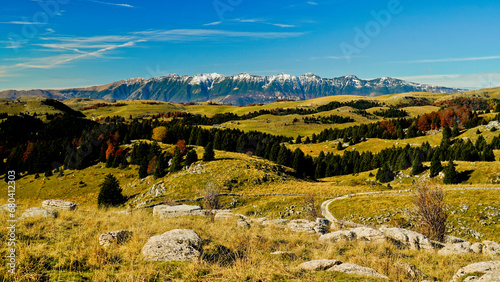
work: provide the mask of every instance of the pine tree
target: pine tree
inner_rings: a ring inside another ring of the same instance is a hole
[[[174,155],[171,162],[170,171],[171,173],[178,171],[182,169],[182,156],[179,147],[176,146],[174,151]]]
[[[113,158],[112,167],[114,168],[118,168],[121,162],[122,158],[118,157],[120,156],[116,156]]]
[[[376,180],[380,181],[382,183],[386,183],[392,181],[394,178],[394,173],[391,169],[389,163],[385,163],[377,172],[376,176]]]
[[[405,134],[402,127],[399,125],[398,124],[397,133],[397,138],[399,139],[403,139],[405,138]]]
[[[144,159],[140,165],[138,172],[139,176],[140,179],[144,178],[148,176],[147,170],[149,161],[146,159]]]
[[[412,166],[411,173],[413,175],[417,175],[424,171],[424,168],[422,163],[418,154],[415,154],[415,155]]]
[[[337,144],[337,148],[336,149],[340,151],[344,149],[342,144],[343,143],[339,141]]]
[[[443,169],[440,159],[438,154],[434,154],[434,155],[432,158],[430,168],[430,177],[434,177],[438,175]]]
[[[206,162],[210,161],[215,160],[215,153],[213,147],[213,145],[210,141],[205,148],[205,151],[203,157],[203,161],[207,161]]]
[[[272,146],[271,151],[269,155],[269,160],[274,161],[274,162],[278,160],[277,159],[279,154],[280,149],[280,145],[279,142],[274,142]]]
[[[198,161],[198,157],[196,152],[195,150],[191,150],[187,152],[185,161],[185,165],[188,166],[189,166],[194,163]]]
[[[215,134],[213,144],[214,142],[214,149],[221,150],[222,148],[221,149],[222,141],[223,141],[221,137],[220,131],[217,131]]]
[[[454,137],[456,137],[460,135],[459,128],[458,129],[458,124],[456,121],[453,126],[452,133],[451,135]]]
[[[298,147],[294,152],[293,162],[292,167],[293,165],[293,168],[296,172],[297,177],[302,178],[304,174],[304,166],[303,168],[304,160],[304,153]]]
[[[454,164],[452,160],[450,160],[448,164],[444,169],[444,177],[443,182],[446,184],[455,184],[459,183],[458,174],[455,168]]]
[[[481,155],[481,159],[484,161],[490,161],[488,162],[495,161],[495,158],[494,153],[491,146],[485,145]]]
[[[111,168],[113,165],[113,163],[115,159],[115,157],[114,157],[110,155],[110,157],[109,155],[106,161],[106,165],[105,163],[106,168]]]
[[[154,173],[154,177],[156,178],[160,178],[166,175],[166,169],[168,165],[166,158],[167,157],[163,154],[161,154],[158,158],[157,164]]]
[[[276,162],[281,165],[287,165],[288,161],[288,148],[287,150],[286,146],[282,145],[280,148],[278,155],[277,160]]]
[[[98,197],[98,205],[100,208],[112,206],[117,206],[125,202],[126,198],[122,194],[122,189],[120,188],[118,180],[112,174],[108,174],[105,178],[104,182],[100,186],[100,191]]]
[[[296,144],[300,144],[301,142],[301,138],[303,138],[299,135],[298,135],[295,141]]]
[[[443,129],[442,136],[443,136],[443,140],[449,140],[452,136],[452,132],[450,128],[446,125]]]
[[[105,163],[106,161],[106,154],[107,146],[105,142],[101,147],[99,158],[99,161]]]

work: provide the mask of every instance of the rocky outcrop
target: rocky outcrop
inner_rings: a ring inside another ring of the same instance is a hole
[[[327,231],[327,227],[323,225],[319,224],[315,222],[303,219],[294,219],[287,223],[287,228],[294,232],[304,232],[312,234],[317,233],[321,234],[325,234]]]
[[[396,244],[404,246],[414,250],[434,250],[433,244],[427,237],[422,234],[410,230],[399,228],[393,228],[381,227],[379,230],[384,234],[386,238],[396,243]]]
[[[385,240],[384,234],[380,231],[379,230],[368,227],[360,227],[356,228],[350,229],[355,235],[356,240],[362,240],[366,242],[375,242],[379,243],[380,242],[384,242]]]
[[[490,277],[496,275],[498,278],[498,274],[500,271],[500,261],[489,261],[485,262],[481,262],[468,265],[458,270],[450,282],[455,282],[460,281],[461,278],[469,274],[474,273],[483,273],[485,274],[481,277],[472,278],[472,280],[468,277],[468,281],[500,281],[494,279],[490,280],[483,280],[490,276]],[[484,279],[481,280],[478,279]]]
[[[485,255],[496,256],[500,255],[500,244],[497,243],[492,241],[483,241],[482,244],[483,245],[482,252]]]
[[[344,240],[348,241],[353,240],[356,238],[356,234],[353,232],[349,230],[339,230],[341,231],[337,231],[325,234],[321,236],[320,236],[319,240],[322,241],[336,242],[339,241]]]
[[[121,244],[126,242],[129,240],[133,233],[129,231],[125,230],[121,230],[117,231],[114,231],[101,234],[98,240],[99,240],[99,245],[104,246],[102,247],[107,247],[114,244]]]
[[[326,270],[329,271],[340,272],[348,274],[358,275],[377,278],[389,279],[388,277],[381,274],[372,268],[360,266],[356,264],[347,263],[343,263],[334,266]]]
[[[483,244],[478,242],[471,245],[471,251],[478,254],[481,254],[483,249]]]
[[[55,218],[58,216],[58,212],[56,211],[43,209],[38,207],[35,207],[27,209],[24,213],[23,213],[21,217],[25,218],[34,217],[40,217]]]
[[[273,220],[264,220],[262,223],[262,225],[267,226],[271,225],[276,226],[285,226],[291,221],[287,219],[275,219]]]
[[[424,273],[413,265],[407,263],[397,262],[396,262],[395,266],[405,272],[406,278],[412,281],[421,281],[421,280],[429,278],[429,276]]]
[[[443,255],[458,255],[467,254],[471,252],[471,243],[469,242],[464,242],[462,243],[445,244],[447,245],[438,251],[438,254]]]
[[[77,209],[78,205],[74,203],[68,201],[56,199],[52,199],[50,200],[46,200],[42,202],[42,207],[49,210],[67,210],[69,211]]]
[[[170,218],[185,216],[205,216],[208,214],[207,211],[201,209],[201,207],[194,205],[179,205],[175,206],[163,205],[158,205],[153,208],[153,216],[157,216],[163,219]]]
[[[152,261],[195,261],[199,259],[201,255],[202,244],[202,240],[195,231],[186,229],[176,229],[151,237],[141,250],[145,260]]]
[[[299,269],[309,270],[318,271],[322,270],[326,270],[334,266],[342,263],[341,261],[328,259],[321,259],[317,260],[314,260],[306,262],[303,263],[298,266]]]

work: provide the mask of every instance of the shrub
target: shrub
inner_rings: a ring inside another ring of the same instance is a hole
[[[100,191],[98,197],[98,205],[100,208],[103,207],[117,206],[125,202],[125,198],[122,194],[122,189],[120,188],[118,180],[111,174],[107,174],[104,181],[100,186]]]
[[[442,189],[435,187],[428,187],[430,186],[425,184],[417,187],[417,192],[414,196],[414,203],[417,209],[417,213],[420,219],[423,230],[423,234],[433,240],[443,242],[446,229],[448,214],[445,204],[444,199],[445,194]]]
[[[203,205],[204,209],[209,210],[220,209],[220,201],[219,192],[214,183],[208,183],[207,186],[203,192]]]
[[[311,194],[304,195],[303,204],[305,216],[312,220],[315,220],[317,217],[317,212],[315,202],[315,195]]]

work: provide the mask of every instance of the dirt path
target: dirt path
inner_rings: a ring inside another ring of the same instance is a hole
[[[321,205],[320,211],[324,218],[328,219],[330,222],[349,227],[358,227],[363,225],[348,221],[343,221],[336,219],[330,211],[329,206],[332,202],[349,198],[351,198],[354,196],[365,195],[390,194],[405,195],[409,195],[413,190],[407,189],[408,190],[390,191],[385,191],[365,192],[350,194],[331,199],[324,201]],[[445,189],[445,191],[453,191],[474,190],[500,190],[500,188],[473,187],[467,187],[465,188],[457,188]]]

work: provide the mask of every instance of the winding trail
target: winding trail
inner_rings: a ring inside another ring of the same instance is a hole
[[[395,194],[399,196],[412,194],[411,188],[406,190],[392,191],[385,191],[363,192],[345,195],[335,198],[324,201],[321,205],[320,211],[324,218],[328,219],[331,222],[342,226],[351,227],[359,227],[364,225],[349,221],[344,221],[336,219],[330,211],[329,206],[332,202],[349,198],[352,198],[353,196],[366,195],[372,195]],[[453,191],[476,190],[500,190],[500,188],[493,187],[489,188],[485,187],[463,187],[465,188],[460,188],[442,189],[445,191]]]

